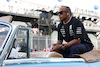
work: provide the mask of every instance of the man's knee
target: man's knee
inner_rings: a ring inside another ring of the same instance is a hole
[[[78,50],[78,46],[76,45],[75,45],[71,47],[70,51],[74,51]]]
[[[80,53],[79,49],[77,45],[75,45],[71,47],[70,52],[70,56],[68,57],[72,57],[74,53],[75,54],[80,54]]]

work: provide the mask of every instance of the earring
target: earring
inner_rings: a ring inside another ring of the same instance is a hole
[[[69,13],[66,14],[69,15]]]

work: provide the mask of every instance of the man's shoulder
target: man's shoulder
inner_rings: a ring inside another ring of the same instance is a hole
[[[58,25],[59,27],[61,25],[61,21]]]
[[[78,19],[74,17],[72,17],[72,21],[77,22],[81,22],[80,19]]]
[[[23,42],[20,42],[19,45],[23,45]]]
[[[62,25],[61,21],[58,25],[57,30],[58,31],[59,31]]]
[[[81,24],[83,23],[79,20],[81,19],[78,19],[74,17],[72,19],[72,23],[75,24]]]
[[[58,29],[61,25],[62,27],[62,23],[61,21],[58,25]]]
[[[28,45],[24,42],[22,42],[18,44],[20,45],[18,46],[23,47]]]

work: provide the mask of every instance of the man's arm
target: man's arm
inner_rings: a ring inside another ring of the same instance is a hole
[[[63,41],[62,40],[58,40],[57,42],[57,46],[58,45],[62,44]]]
[[[70,47],[74,45],[79,45],[80,43],[80,39],[75,39],[71,41],[66,44],[63,45],[66,47]]]
[[[60,45],[62,44],[62,40],[58,40],[57,43],[53,44],[53,46]]]

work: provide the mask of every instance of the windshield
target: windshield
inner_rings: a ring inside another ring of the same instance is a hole
[[[9,30],[9,27],[5,25],[1,24],[0,25],[0,51],[1,51],[3,43],[6,37]]]

